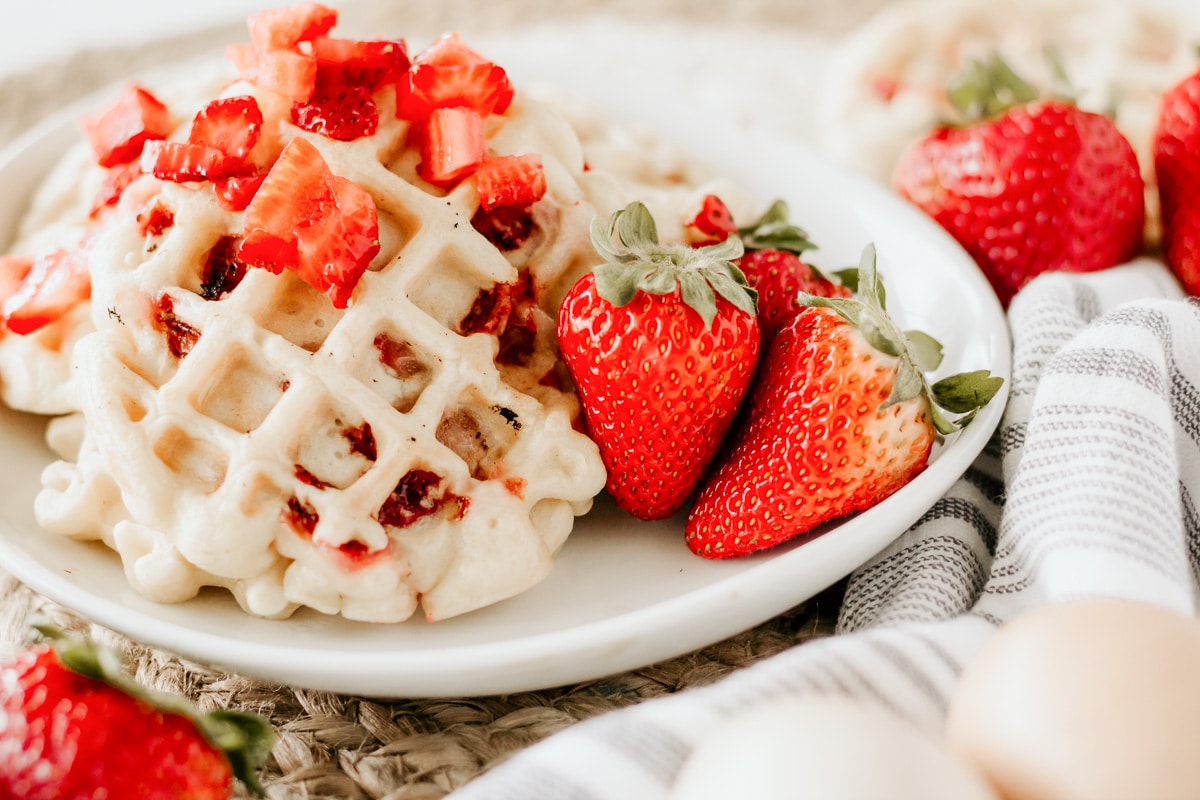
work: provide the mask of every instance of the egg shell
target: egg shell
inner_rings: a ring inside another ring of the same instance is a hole
[[[943,745],[903,720],[875,706],[844,697],[810,695],[777,700],[739,713],[704,736],[683,766],[670,796],[672,800],[728,800],[732,798],[853,800],[999,800],[970,765],[953,757]]]
[[[1200,797],[1200,640],[1200,623],[1192,617],[1141,602],[1114,599],[1073,601],[1025,613],[1002,627],[963,672],[947,713],[946,743],[978,766],[1003,796],[1014,800],[1171,800]]]

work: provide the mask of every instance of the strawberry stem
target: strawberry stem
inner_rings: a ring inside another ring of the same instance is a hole
[[[590,234],[593,247],[604,261],[593,269],[599,295],[614,306],[626,306],[640,291],[655,295],[667,295],[679,289],[684,303],[699,313],[706,327],[710,329],[716,314],[716,296],[720,296],[745,313],[756,315],[757,296],[734,261],[743,254],[744,248],[740,237],[730,236],[720,243],[699,247],[660,242],[655,221],[645,205],[636,201],[611,215],[606,225],[599,217],[592,221]]]

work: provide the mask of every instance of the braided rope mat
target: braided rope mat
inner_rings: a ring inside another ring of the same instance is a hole
[[[133,675],[148,686],[189,696],[204,710],[231,706],[264,714],[275,726],[279,738],[262,777],[270,798],[377,798],[423,800],[442,797],[507,756],[575,722],[646,699],[713,682],[734,670],[815,637],[831,634],[840,600],[841,584],[759,626],[711,646],[667,662],[575,686],[494,697],[383,700],[293,689],[215,670],[134,643],[68,612],[0,570],[0,653],[25,641],[30,617],[36,613],[126,650]],[[795,32],[798,47],[834,40],[882,2],[867,0],[830,4],[814,0],[743,0],[734,10],[722,3],[669,0],[651,5],[637,0],[520,0],[501,4],[480,0],[449,0],[439,3],[399,0],[383,4],[342,5],[341,35],[401,34],[413,40],[448,30],[494,33],[526,21],[565,21],[599,13],[629,22],[698,26],[710,33],[737,28],[743,37],[767,29],[774,37]],[[84,52],[26,74],[0,79],[0,145],[7,143],[44,116],[84,94],[142,69],[211,51],[223,43],[245,38],[241,24],[143,47]],[[799,98],[787,98],[797,109],[805,107]]]

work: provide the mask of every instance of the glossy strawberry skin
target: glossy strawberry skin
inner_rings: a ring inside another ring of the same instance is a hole
[[[629,304],[617,308],[599,296],[592,273],[574,285],[561,306],[558,328],[560,348],[583,405],[588,432],[598,446],[609,475],[607,489],[619,507],[641,519],[660,519],[675,513],[689,499],[730,426],[754,372],[759,346],[757,319],[720,298],[711,328],[706,328],[699,314],[681,302],[678,290],[662,296],[639,292]]]
[[[0,758],[0,797],[30,800],[81,800],[93,797],[204,800],[229,797],[233,786],[230,762],[203,737],[187,717],[161,712],[109,685],[66,669],[52,649],[45,646],[24,650],[0,667]]]
[[[770,249],[748,252],[739,261],[739,265],[750,286],[758,292],[759,321],[764,343],[771,339],[802,308],[797,295],[801,292],[824,297],[849,297],[853,294],[848,288],[827,278],[791,252]]]
[[[287,145],[246,208],[244,219],[244,237],[238,257],[250,266],[261,267],[277,274],[289,268],[316,290],[327,293],[336,308],[346,308],[357,283],[380,248],[377,210],[370,194],[349,180],[332,173],[314,145],[298,137]]]
[[[1002,303],[1007,304],[1023,284],[1036,275],[1048,271],[1088,272],[1111,267],[1132,258],[1140,249],[1144,220],[1144,186],[1132,146],[1109,119],[1060,101],[1043,101],[1014,107],[998,117],[962,127],[940,127],[905,151],[897,165],[894,182],[897,191],[929,214],[965,248],[987,276]]]
[[[132,84],[125,89],[112,106],[99,115],[82,120],[81,125],[101,166],[108,167],[130,162],[137,158],[147,141],[165,138],[171,131],[172,123],[168,108],[143,86]]]
[[[1189,295],[1200,295],[1200,70],[1185,78],[1165,92],[1161,100],[1158,119],[1152,142],[1152,149],[1162,218],[1162,250],[1164,259]]]
[[[690,550],[705,558],[724,558],[747,555],[816,531],[821,525],[872,506],[901,488],[924,469],[937,434],[930,420],[928,401],[922,396],[880,410],[892,391],[897,360],[872,349],[860,333],[829,308],[805,308],[786,325],[764,353],[760,380],[751,391],[744,422],[703,487],[685,523],[685,535]]]
[[[57,320],[88,299],[91,294],[91,283],[85,251],[60,249],[31,258],[16,256],[0,257],[13,266],[6,266],[3,271],[11,277],[5,281],[12,293],[0,297],[0,316],[8,330],[21,335],[30,334]],[[23,270],[20,281],[14,284],[10,278],[18,271],[18,263]]]

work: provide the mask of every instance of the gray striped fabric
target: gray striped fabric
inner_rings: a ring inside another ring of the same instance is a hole
[[[1015,299],[1008,314],[1015,348],[1011,396],[1000,428],[976,463],[911,529],[850,577],[836,636],[811,641],[738,672],[713,685],[646,702],[578,724],[526,750],[453,793],[454,798],[617,800],[667,798],[674,778],[696,742],[731,715],[763,701],[804,692],[837,693],[883,707],[932,733],[939,732],[959,671],[1003,621],[1040,604],[1098,595],[1138,599],[1194,614],[1200,534],[1196,503],[1200,490],[1200,306],[1182,299],[1170,275],[1158,263],[1142,261],[1093,275],[1045,275],[1034,281]]]

